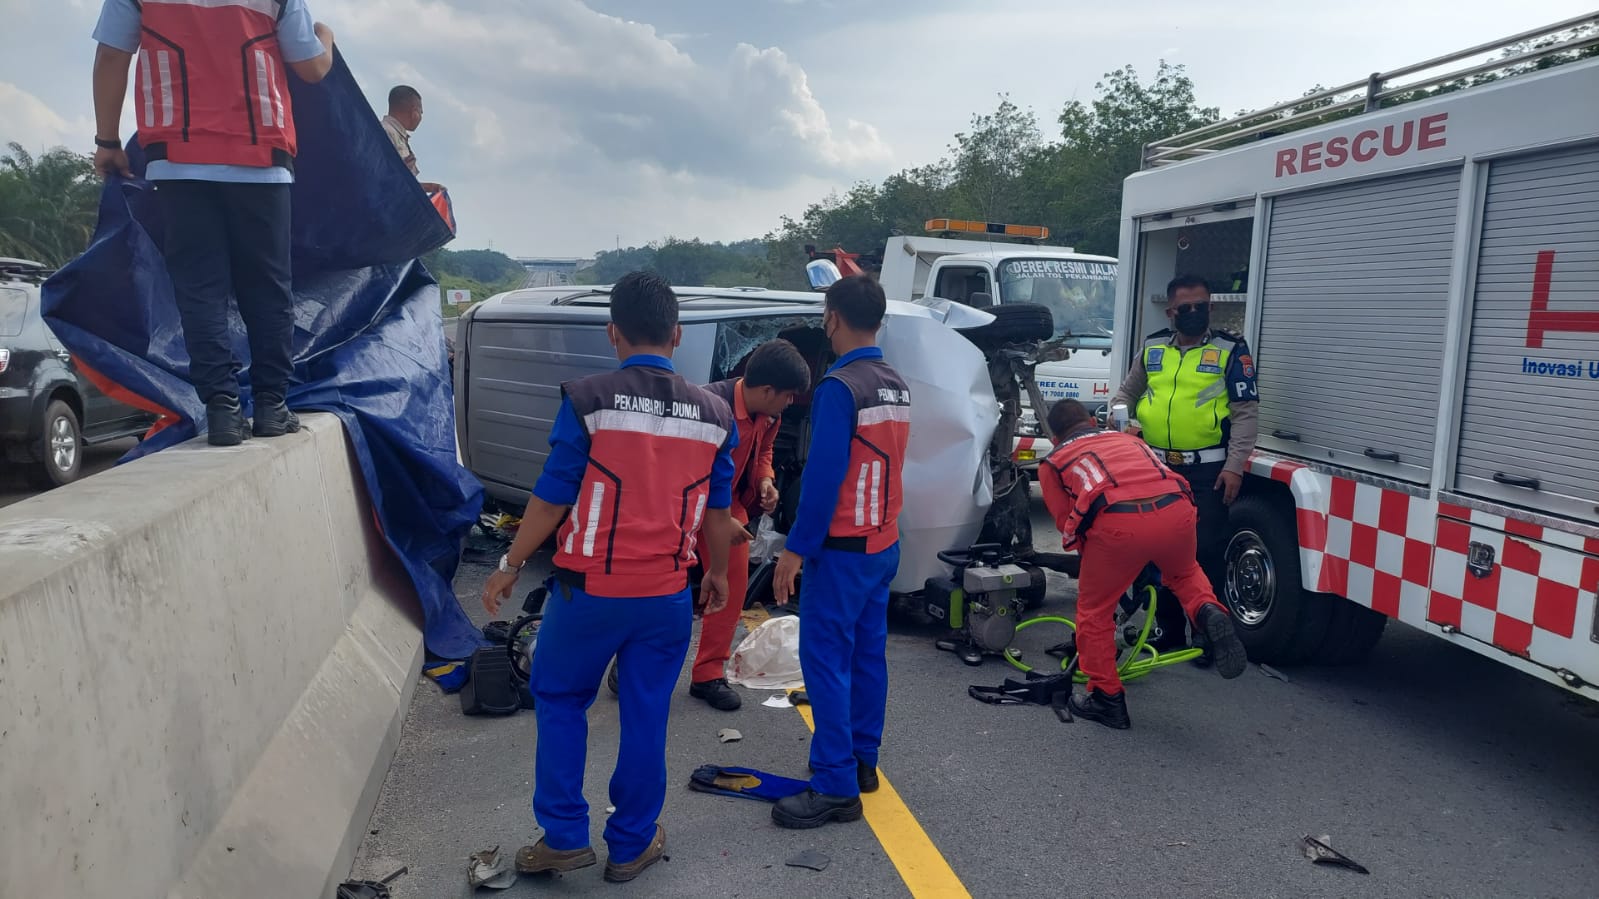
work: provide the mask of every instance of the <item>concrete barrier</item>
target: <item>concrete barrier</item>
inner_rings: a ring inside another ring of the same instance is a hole
[[[193,442],[0,510],[0,897],[120,897],[126,899],[295,899],[329,895],[346,874],[396,746],[421,660],[420,616],[413,589],[377,534],[363,483],[336,417],[306,415],[304,433],[223,450]]]

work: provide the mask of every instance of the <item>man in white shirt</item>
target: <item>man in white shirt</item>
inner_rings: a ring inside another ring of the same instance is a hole
[[[423,117],[423,106],[421,96],[415,88],[405,85],[399,85],[390,90],[389,97],[389,112],[381,121],[395,149],[413,175],[420,175],[415,155],[410,146],[410,136],[419,126]],[[425,181],[420,184],[427,193],[432,194],[444,190],[441,184]]]

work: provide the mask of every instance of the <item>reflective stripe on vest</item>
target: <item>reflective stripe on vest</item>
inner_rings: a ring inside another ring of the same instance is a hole
[[[719,398],[664,369],[633,366],[563,385],[563,390],[590,439],[589,459],[574,506],[557,533],[555,565],[587,592],[608,597],[637,597],[673,594],[687,586],[687,570],[696,562],[695,537],[706,513],[712,467],[732,425],[730,410]]]
[[[826,546],[874,554],[890,548],[899,538],[898,519],[903,507],[902,477],[910,426],[910,392],[902,379],[881,359],[859,359],[827,375],[849,387],[855,404],[855,424],[846,468]]]
[[[1147,340],[1141,354],[1149,385],[1138,401],[1134,415],[1142,428],[1144,438],[1150,445],[1164,449],[1191,451],[1219,446],[1223,441],[1222,425],[1230,413],[1225,375],[1235,344],[1225,336],[1213,333],[1206,343],[1185,349],[1177,347],[1164,335]]]
[[[1153,449],[1142,440],[1120,432],[1090,430],[1059,445],[1040,463],[1040,477],[1055,477],[1081,518],[1078,537],[1093,523],[1089,511],[1104,505],[1134,499],[1145,499],[1176,492],[1191,496],[1187,482],[1164,464]]]
[[[151,159],[184,164],[225,164],[262,167],[291,164],[296,148],[292,103],[276,29],[284,7],[280,0],[142,0],[141,37],[134,94],[139,141]]]

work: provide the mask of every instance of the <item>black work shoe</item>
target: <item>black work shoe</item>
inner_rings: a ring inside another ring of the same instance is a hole
[[[1196,625],[1203,633],[1208,646],[1207,655],[1214,660],[1216,668],[1223,678],[1230,679],[1240,676],[1247,666],[1247,656],[1245,648],[1237,635],[1230,614],[1219,605],[1207,605],[1200,611]]]
[[[260,437],[275,437],[299,431],[301,426],[298,417],[289,409],[284,401],[275,397],[257,397],[253,427],[253,435]]]
[[[542,838],[535,845],[522,847],[517,853],[515,859],[515,866],[518,873],[531,874],[550,872],[571,872],[592,866],[597,863],[597,857],[591,846],[575,850],[556,850],[547,846]]]
[[[1100,723],[1114,729],[1128,729],[1131,725],[1123,692],[1112,696],[1096,688],[1090,691],[1086,696],[1080,697],[1074,694],[1068,700],[1069,709],[1079,717]]]
[[[689,693],[691,697],[702,700],[715,709],[723,711],[731,711],[739,709],[742,703],[740,695],[723,679],[716,679],[711,681],[690,683]]]
[[[818,793],[808,788],[804,792],[780,799],[773,807],[772,820],[779,826],[790,829],[808,829],[820,827],[832,821],[849,822],[859,820],[863,815],[863,807],[859,796],[831,796]]]
[[[863,761],[857,759],[857,782],[860,792],[865,793],[877,792],[880,785],[877,770],[874,766],[869,766]],[[814,776],[814,767],[808,764],[807,769]]]
[[[649,867],[664,858],[664,845],[665,839],[664,828],[657,823],[654,837],[643,853],[635,859],[626,863],[607,862],[604,872],[604,881],[615,883],[625,883],[635,879]]]
[[[208,443],[214,446],[236,446],[249,437],[248,428],[238,398],[219,394],[209,400],[206,408]]]

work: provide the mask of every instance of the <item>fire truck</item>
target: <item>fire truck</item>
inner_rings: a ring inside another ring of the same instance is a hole
[[[1177,274],[1200,274],[1236,304],[1238,325],[1253,347],[1260,389],[1260,435],[1242,495],[1232,507],[1224,593],[1253,659],[1277,663],[1349,663],[1367,654],[1392,618],[1594,700],[1599,696],[1599,116],[1599,12],[1372,77],[1147,145],[1142,169],[1125,180],[1111,372],[1121,379],[1145,335],[1164,327],[1164,285]]]

